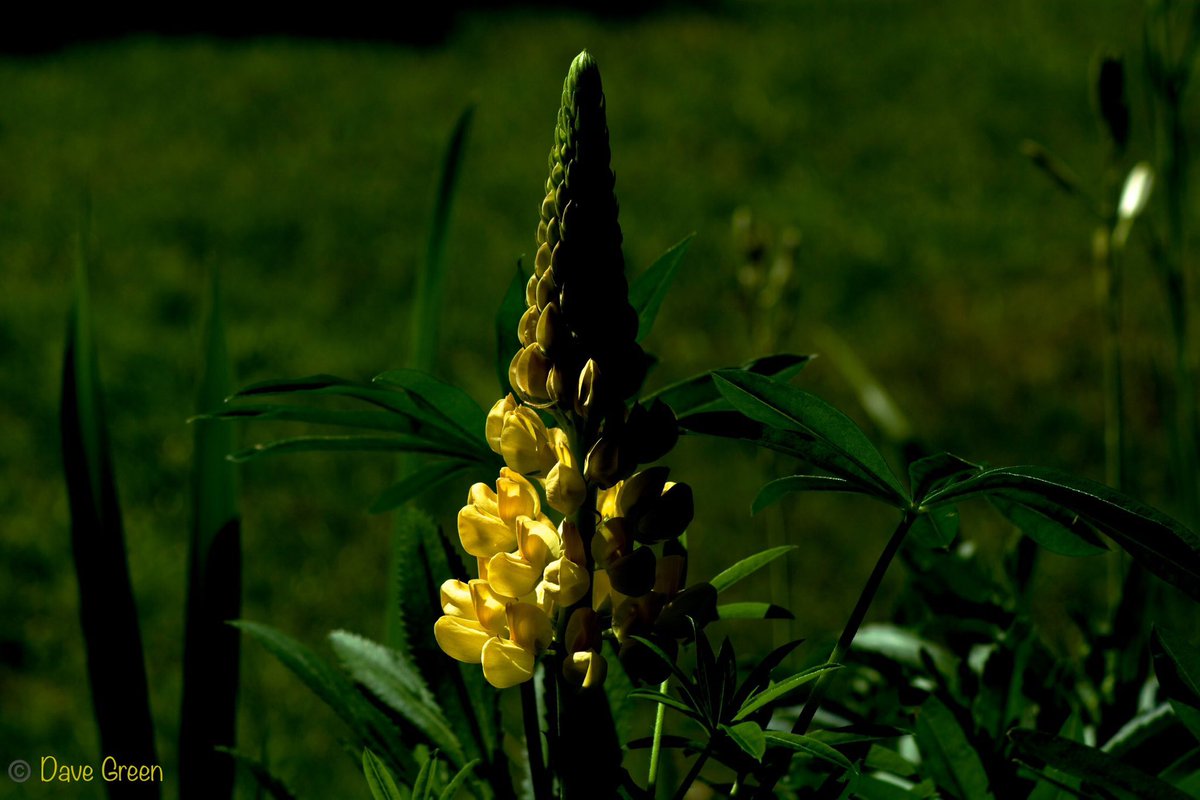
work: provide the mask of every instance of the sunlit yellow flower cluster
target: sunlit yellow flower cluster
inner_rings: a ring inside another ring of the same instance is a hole
[[[506,459],[494,488],[482,483],[474,484],[458,517],[458,532],[463,549],[477,560],[479,578],[465,582],[450,579],[441,586],[442,617],[435,623],[435,636],[443,651],[461,661],[481,664],[485,678],[498,689],[513,686],[531,679],[537,656],[551,645],[554,637],[553,618],[558,607],[569,607],[584,597],[590,585],[581,541],[569,520],[556,527],[542,509],[538,489],[525,474],[541,482],[552,509],[567,515],[577,510],[585,495],[585,485],[573,459],[565,435],[558,429],[548,429],[533,410],[516,404],[510,395],[496,404],[488,418],[487,437],[490,445]]]

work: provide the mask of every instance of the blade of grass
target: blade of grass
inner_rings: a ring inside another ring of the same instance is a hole
[[[240,647],[238,630],[224,623],[241,617],[241,541],[234,467],[225,457],[233,448],[233,428],[213,420],[195,421],[192,484],[193,520],[190,543],[180,736],[180,800],[216,800],[233,797],[236,770],[234,759],[216,747],[235,748]],[[197,402],[198,411],[218,406],[231,391],[232,379],[225,338],[218,271],[213,270],[210,289],[209,310],[204,342],[203,370]]]
[[[140,630],[128,568],[122,522],[105,418],[89,309],[86,258],[82,237],[76,271],[75,297],[68,324],[60,408],[63,464],[71,514],[71,539],[79,591],[81,622],[85,641],[89,679],[100,738],[100,752],[122,764],[153,765],[158,763]],[[158,783],[138,784],[109,783],[110,799],[160,797]]]

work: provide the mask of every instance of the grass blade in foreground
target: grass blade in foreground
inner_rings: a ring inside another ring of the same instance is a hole
[[[191,533],[183,673],[183,693],[180,733],[180,799],[217,800],[233,796],[236,763],[228,754],[215,749],[235,747],[240,648],[238,631],[225,623],[241,616],[241,542],[234,467],[225,457],[233,448],[233,428],[214,420],[195,420],[192,486],[193,524]],[[204,348],[204,365],[197,405],[198,410],[217,407],[231,390],[232,381],[225,339],[218,275],[214,270]]]
[[[120,510],[105,421],[88,303],[87,272],[81,248],[76,277],[76,296],[69,319],[60,408],[63,464],[71,513],[71,538],[79,591],[81,621],[87,652],[88,674],[99,732],[101,753],[128,765],[156,765],[154,733],[138,618],[129,575]],[[109,783],[110,798],[159,798],[159,783]]]

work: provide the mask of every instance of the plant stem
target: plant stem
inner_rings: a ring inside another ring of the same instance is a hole
[[[900,521],[876,563],[828,660],[830,664],[840,663],[849,650],[858,631],[861,626],[885,575],[912,525],[917,518],[915,512],[907,511]],[[834,671],[822,672],[792,729],[793,733],[805,734],[813,719],[827,690],[830,677]]]
[[[535,688],[531,680],[520,684],[524,727],[531,780],[536,800],[552,800],[550,777],[542,752],[541,737]]]
[[[701,771],[706,763],[712,752],[712,740],[702,752],[672,797],[672,800],[683,800],[689,789],[699,776]]]
[[[647,789],[651,797],[654,796],[658,775],[659,762],[661,754],[661,741],[664,727],[666,706],[660,703],[657,708],[655,724],[653,735],[648,776]],[[660,693],[666,694],[669,686],[669,678],[661,683],[659,687]]]

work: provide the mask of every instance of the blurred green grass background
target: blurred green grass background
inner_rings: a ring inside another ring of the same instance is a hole
[[[192,402],[198,376],[200,308],[207,269],[222,268],[236,381],[326,372],[364,379],[403,362],[415,268],[423,255],[441,152],[453,120],[468,101],[479,103],[452,221],[439,374],[464,386],[486,408],[496,397],[491,320],[517,257],[531,251],[562,75],[576,51],[591,48],[603,69],[628,262],[633,273],[692,230],[699,232],[647,346],[661,358],[652,385],[755,356],[734,296],[739,256],[729,229],[734,209],[747,206],[767,225],[801,230],[794,324],[783,349],[808,353],[825,325],[855,347],[931,445],[990,463],[1042,463],[1103,477],[1101,366],[1086,213],[1058,194],[1018,153],[1022,138],[1041,139],[1085,176],[1100,176],[1106,152],[1089,103],[1088,65],[1099,48],[1136,49],[1142,8],[1129,2],[862,2],[757,2],[607,21],[547,10],[466,14],[444,45],[427,49],[283,39],[239,42],[137,38],[0,61],[0,466],[0,704],[0,757],[89,762],[97,746],[85,676],[58,448],[57,401],[74,236],[90,197],[97,340],[163,762],[172,776],[179,701]],[[243,468],[245,614],[317,645],[333,627],[381,636],[390,520],[364,510],[394,475],[390,458],[315,455],[259,461]],[[308,797],[360,796],[353,760],[341,757],[336,721],[259,649],[245,645],[241,746],[269,752],[273,765]],[[889,528],[889,513],[843,498],[808,497],[787,503],[788,536],[805,548],[792,561],[798,635],[825,633],[839,625]],[[753,455],[724,443],[685,442],[670,461],[700,498],[691,539],[700,578],[761,545],[763,520],[749,518],[748,504],[765,477]],[[1156,371],[1166,324],[1148,265],[1133,257],[1128,317],[1135,495],[1169,506]],[[1046,558],[1041,602],[1050,615],[1091,608],[1104,564]],[[800,381],[867,424],[850,389],[827,358],[806,370]],[[966,537],[994,542],[1006,529],[985,511],[964,515]],[[449,525],[467,489],[441,501]],[[259,426],[242,437],[260,442],[273,431]],[[1137,126],[1134,148],[1148,146],[1148,131]]]

